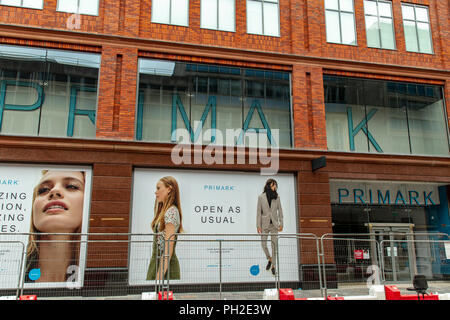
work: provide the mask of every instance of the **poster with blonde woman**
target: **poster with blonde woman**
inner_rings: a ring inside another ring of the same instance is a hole
[[[170,285],[199,284],[207,284],[218,283],[219,279],[224,283],[272,283],[279,275],[280,281],[299,281],[297,243],[295,238],[284,237],[277,242],[274,250],[268,240],[267,245],[270,253],[267,257],[262,249],[261,234],[257,232],[256,225],[258,208],[257,200],[269,177],[261,175],[257,172],[244,172],[182,169],[134,168],[133,177],[131,221],[130,225],[132,234],[129,253],[129,285],[135,286],[160,284],[157,277],[165,274],[164,280],[169,280]],[[281,173],[271,177],[272,181],[271,208],[275,210],[275,203],[278,210],[272,216],[279,235],[295,234],[297,230],[296,180],[293,174]],[[273,260],[267,271],[268,256]],[[158,259],[162,252],[166,253],[164,259]],[[272,239],[277,238],[274,233]]]
[[[0,287],[5,288],[11,288],[22,282],[25,288],[37,287],[42,288],[62,287],[71,288],[80,288],[83,282],[86,248],[85,236],[80,235],[87,233],[89,218],[89,202],[91,183],[91,169],[82,167],[48,167],[32,165],[5,165],[0,167],[0,175],[6,183],[0,185],[0,217],[4,232],[0,233],[1,240],[15,241],[24,245],[21,249],[19,245],[7,254],[11,260],[18,263],[5,265],[6,269],[0,264]],[[8,281],[6,274],[10,275]],[[5,277],[1,276],[5,271]]]
[[[182,223],[182,216],[179,187],[176,179],[170,176],[164,176],[156,183],[154,217],[151,226],[152,232],[155,234],[153,240],[152,254],[146,277],[147,280],[160,280],[165,279],[176,280],[180,280],[180,265],[175,251],[176,245],[177,233],[183,232]]]

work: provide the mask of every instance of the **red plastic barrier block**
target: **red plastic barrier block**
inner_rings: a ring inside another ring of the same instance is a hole
[[[308,298],[295,298],[295,300],[308,300]]]
[[[392,285],[389,285],[384,287],[385,289],[385,294],[386,300],[400,300],[400,292],[398,288],[396,286]]]
[[[21,295],[19,298],[19,300],[37,300],[37,296],[35,295]]]
[[[402,295],[399,290],[396,286],[390,285],[392,286],[385,286],[385,292],[386,300],[419,300],[417,294],[406,295]],[[421,294],[420,296],[420,300],[439,300],[439,296],[434,294],[427,294],[423,296]]]
[[[158,296],[158,300],[173,300],[173,292],[171,291],[167,292],[164,292],[164,298],[161,291],[160,293],[159,291]],[[167,294],[168,292],[168,296]]]
[[[421,293],[420,295],[420,299],[418,299],[418,295],[416,294],[412,294],[408,295],[402,295],[400,296],[400,300],[439,300],[439,296],[438,295],[430,294],[425,294],[423,297]]]
[[[294,293],[292,289],[279,289],[279,300],[295,300]]]
[[[427,293],[424,297],[420,296],[420,300],[424,299],[425,300],[439,300],[439,295],[437,294],[428,294],[427,296]]]
[[[333,297],[329,296],[325,299],[328,300],[344,300],[344,297]]]

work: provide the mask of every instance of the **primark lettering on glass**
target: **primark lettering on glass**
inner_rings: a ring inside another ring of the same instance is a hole
[[[331,181],[331,191],[332,203],[341,204],[356,204],[379,205],[401,205],[420,206],[439,205],[439,193],[436,185],[429,184],[395,183],[354,183],[350,184],[347,182]]]
[[[0,134],[6,134],[40,136],[74,137],[91,138],[95,136],[98,75],[101,55],[58,50],[50,50],[37,48],[9,46],[1,45],[0,50],[0,67],[2,71],[0,78]]]

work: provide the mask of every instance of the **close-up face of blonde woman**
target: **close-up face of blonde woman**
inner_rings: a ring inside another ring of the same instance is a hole
[[[35,229],[40,232],[47,233],[69,233],[78,232],[82,225],[84,197],[85,182],[84,173],[77,171],[49,171],[44,174],[35,190],[35,198],[33,204],[33,224]]]
[[[160,180],[160,181],[157,182],[155,194],[157,202],[163,202],[167,199],[168,195],[171,191],[171,188],[167,186],[166,186],[164,182]]]

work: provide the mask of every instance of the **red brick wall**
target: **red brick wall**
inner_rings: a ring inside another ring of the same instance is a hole
[[[151,0],[124,0],[112,1],[100,0],[99,16],[81,16],[80,29],[74,32],[112,35],[118,37],[108,39],[108,43],[96,43],[91,45],[69,44],[71,35],[65,33],[66,41],[52,41],[16,39],[4,36],[0,24],[0,42],[4,43],[95,52],[102,53],[102,63],[100,71],[97,120],[97,139],[134,140],[138,56],[222,64],[292,71],[292,103],[295,148],[327,150],[322,72],[330,73],[329,61],[339,66],[340,60],[407,66],[409,70],[430,69],[429,83],[445,83],[447,113],[450,117],[450,80],[442,80],[442,73],[434,77],[433,71],[448,70],[450,66],[450,48],[449,5],[447,1],[429,0],[408,0],[408,2],[429,5],[433,35],[434,55],[405,52],[400,0],[393,0],[397,50],[381,50],[366,47],[363,0],[355,0],[358,47],[326,43],[325,23],[323,1],[291,0],[280,0],[281,37],[271,37],[246,34],[246,0],[236,0],[236,32],[226,32],[200,29],[200,0],[190,0],[189,28],[151,23]],[[171,167],[168,154],[160,155],[161,151],[143,152],[147,144],[130,142],[123,146],[120,142],[95,142],[103,147],[86,152],[85,146],[88,142],[70,140],[62,155],[60,150],[55,151],[54,140],[41,138],[21,139],[14,145],[14,137],[1,137],[0,154],[3,161],[22,162],[88,164],[93,166],[93,185],[90,232],[127,232],[129,228],[130,196],[133,166],[156,167]],[[348,154],[338,155],[318,172],[311,173],[310,162],[299,157],[307,151],[288,152],[281,164],[282,170],[298,173],[298,192],[299,232],[321,234],[331,232],[331,209],[329,197],[329,178],[405,180],[417,179],[429,182],[450,183],[445,171],[449,166],[435,166],[434,159],[420,165],[406,165],[405,157],[370,155],[362,160]],[[67,20],[72,14],[55,12],[57,0],[44,0],[44,10],[37,10],[0,6],[0,23],[67,31]],[[138,45],[124,41],[137,37],[141,39],[193,44],[216,48],[212,57],[190,55],[177,48],[178,53],[169,55],[151,48],[153,41],[143,51]],[[277,63],[273,62],[272,55],[261,55],[258,62],[250,59],[245,55],[253,51],[282,53],[276,57]],[[344,74],[363,77],[373,77],[375,73],[383,74],[386,70],[366,74],[347,65]],[[126,266],[126,252],[126,246],[116,260],[117,266]],[[223,47],[242,49],[224,57]],[[302,263],[315,263],[316,256],[302,257]],[[21,144],[26,140],[37,141],[34,149]],[[227,168],[218,166],[214,169],[255,170],[250,167]],[[413,77],[405,78],[400,72],[398,80],[425,81]],[[309,252],[308,243],[303,241],[301,252]],[[332,253],[327,253],[326,262],[332,262]],[[305,59],[310,59],[315,65],[305,64]],[[312,157],[321,156],[322,152],[315,152]]]
[[[212,46],[229,47],[245,49],[290,53],[290,14],[289,7],[291,1],[282,1],[280,7],[280,20],[286,22],[281,25],[281,37],[275,37],[247,34],[246,17],[246,1],[236,1],[235,28],[235,32],[229,32],[204,29],[200,28],[200,0],[189,0],[189,27],[175,26],[155,23],[151,23],[151,0],[141,0],[141,14],[139,36],[143,38],[147,38],[181,42]]]
[[[97,137],[130,140],[134,139],[137,75],[138,50],[133,48],[103,46],[99,83],[97,113]]]
[[[73,15],[70,13],[56,12],[57,4],[57,0],[45,0],[43,9],[41,10],[23,8],[8,6],[1,6],[0,17],[0,22],[7,24],[24,25],[34,27],[38,27],[54,29],[68,29],[67,26],[68,18]],[[103,19],[102,19],[104,10],[103,5],[106,2],[113,2],[111,1],[100,1],[99,16],[80,15],[81,20],[80,29],[74,29],[72,31],[102,33],[103,31]]]
[[[123,37],[159,40],[180,43],[188,43],[217,48],[216,55],[221,53],[220,47],[244,49],[238,53],[233,53],[229,59],[184,55],[182,50],[177,54],[169,55],[147,49],[139,52],[139,45],[122,45],[121,38],[117,38],[114,45],[98,43],[97,47],[80,46],[48,41],[18,40],[4,37],[0,37],[1,42],[88,51],[102,52],[102,66],[100,76],[97,125],[97,137],[131,140],[134,136],[134,116],[136,99],[137,55],[141,56],[190,61],[227,64],[273,69],[292,70],[292,104],[294,124],[294,146],[298,148],[326,150],[326,136],[325,115],[323,102],[322,69],[319,62],[312,66],[296,63],[295,58],[313,58],[331,60],[346,60],[407,66],[440,70],[445,70],[450,67],[449,24],[449,6],[447,2],[434,0],[412,0],[408,2],[429,6],[435,55],[405,52],[405,48],[401,10],[401,0],[393,0],[393,5],[397,50],[381,50],[366,47],[363,0],[354,0],[358,42],[358,46],[352,46],[327,43],[323,1],[289,0],[280,0],[281,37],[273,37],[246,34],[246,1],[236,1],[236,32],[228,32],[200,29],[200,0],[190,0],[189,27],[183,27],[151,23],[151,0],[121,0],[116,1],[100,1],[99,16],[81,15],[80,29],[75,32],[106,34]],[[22,25],[67,31],[67,20],[72,14],[56,12],[57,0],[45,0],[43,10],[37,10],[4,6],[0,6],[0,23]],[[246,50],[287,54],[285,64],[273,64],[270,55],[254,63],[245,58]],[[450,105],[447,80],[446,91],[448,109]],[[359,72],[354,75],[366,77],[372,75]],[[118,55],[122,57],[118,66],[117,59]],[[442,74],[436,81],[442,83]],[[411,81],[421,81],[410,76]]]
[[[246,0],[236,0],[236,32],[228,32],[200,29],[200,0],[190,0],[189,27],[183,27],[151,23],[151,0],[132,0],[100,1],[99,16],[80,15],[81,27],[72,31],[108,34],[127,37],[179,42],[202,45],[292,54],[298,55],[373,62],[387,64],[446,69],[450,67],[450,51],[448,43],[450,28],[448,17],[450,13],[448,1],[430,0],[411,0],[407,2],[429,6],[433,42],[434,54],[422,54],[406,52],[401,11],[401,0],[393,0],[393,9],[397,50],[383,50],[372,48],[367,48],[364,17],[363,0],[354,0],[358,46],[352,46],[326,43],[326,36],[324,6],[323,1],[291,0],[280,0],[281,37],[273,37],[246,34]],[[56,12],[57,0],[45,0],[43,10],[37,10],[5,6],[1,6],[0,23],[41,27],[52,29],[67,30],[67,20],[73,14]]]
[[[296,148],[311,149],[327,149],[326,133],[325,114],[323,91],[323,78],[321,68],[317,68],[300,66],[294,66],[292,74],[292,104],[294,128],[294,139]]]
[[[448,55],[449,47],[448,42],[449,24],[448,20],[442,17],[449,17],[449,6],[440,1],[434,0],[411,0],[406,2],[429,6],[430,19],[432,34],[434,54],[425,54],[410,52],[406,52],[402,15],[401,8],[402,0],[393,0],[392,4],[394,23],[396,46],[396,50],[384,50],[367,47],[363,0],[354,0],[355,6],[356,29],[357,35],[357,46],[333,44],[326,42],[326,36],[324,8],[323,1],[313,1],[310,5],[315,7],[313,9],[320,22],[311,26],[313,30],[309,31],[322,36],[314,39],[318,43],[311,50],[315,55],[338,59],[375,62],[385,64],[415,66],[413,67],[445,68],[449,68],[449,60]]]

